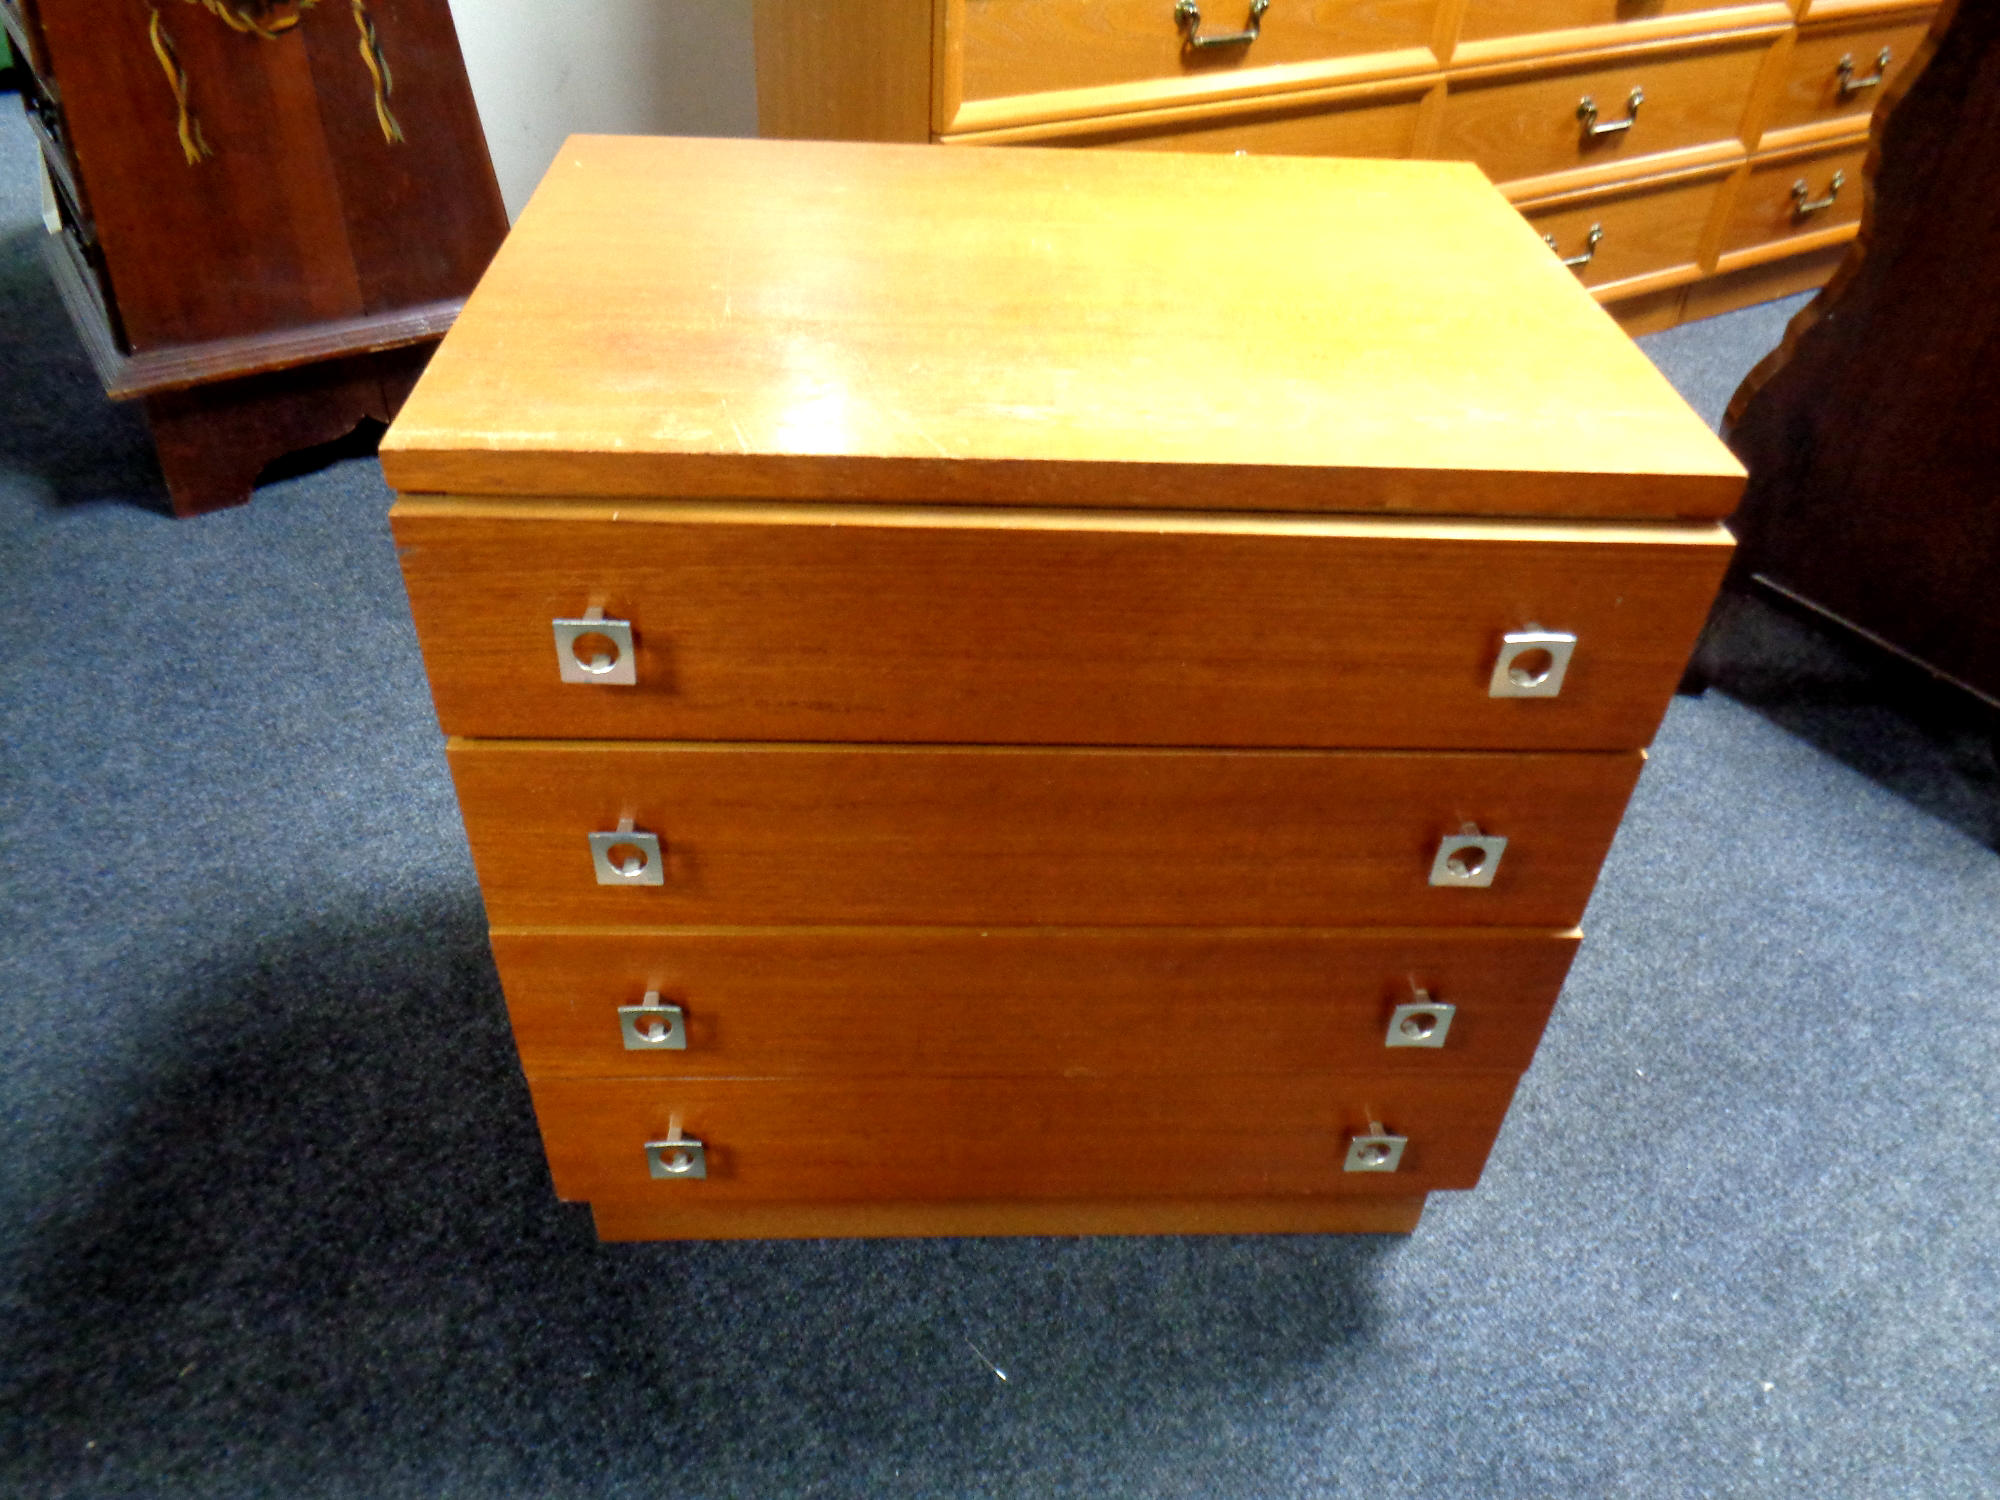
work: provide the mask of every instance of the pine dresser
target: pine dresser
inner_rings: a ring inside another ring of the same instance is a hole
[[[604,1238],[1035,1232],[1408,1231],[1430,1191],[1474,1185],[1580,940],[1577,922],[1729,554],[1737,463],[1475,168],[1463,164],[583,137],[568,142],[382,445],[403,569],[556,1193],[590,1203]]]
[[[1858,229],[1870,110],[1916,53],[1937,9],[1936,0],[756,0],[759,125],[765,135],[1193,151],[1465,159],[1479,163],[1590,290],[1636,333],[1821,284]]]

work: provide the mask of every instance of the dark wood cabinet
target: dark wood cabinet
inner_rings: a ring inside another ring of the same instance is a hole
[[[390,419],[506,231],[506,220],[445,0],[118,0],[0,0],[0,10],[22,62],[22,96],[40,141],[59,216],[49,245],[57,285],[111,397],[143,400],[177,514],[192,513],[246,500],[259,470],[284,453],[343,435],[364,418]]]
[[[1726,431],[1751,476],[1735,525],[1740,538],[1734,581],[1762,583],[1996,703],[2000,698],[2000,497],[1994,477],[2000,461],[2000,216],[1994,202],[2000,175],[2000,8],[1960,0],[1881,112],[1862,190],[1868,205],[1859,240],[1826,292],[1795,318],[1779,350],[1754,371],[1732,403]]]

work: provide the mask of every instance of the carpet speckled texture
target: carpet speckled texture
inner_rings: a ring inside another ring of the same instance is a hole
[[[1673,706],[1587,917],[1588,941],[1479,1190],[1439,1196],[1413,1238],[1262,1238],[596,1245],[585,1212],[552,1201],[483,936],[481,911],[383,515],[390,499],[371,460],[352,458],[266,487],[246,509],[171,523],[140,421],[101,399],[40,267],[30,143],[12,101],[0,101],[0,618],[0,853],[0,1494],[27,1497],[1199,1496],[1992,1497],[2000,1487],[2000,893],[1991,726],[1948,706],[1908,709],[1890,672],[1801,621],[1744,601],[1710,649],[1720,689]],[[1711,419],[1796,303],[1674,331],[1648,346]]]

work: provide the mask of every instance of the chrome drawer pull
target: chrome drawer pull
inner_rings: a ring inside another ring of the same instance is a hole
[[[552,620],[560,678],[563,683],[594,685],[636,685],[636,665],[631,622],[605,618],[600,608],[592,608],[581,618]]]
[[[1390,1048],[1419,1048],[1438,1049],[1444,1046],[1456,1013],[1455,1004],[1433,1001],[1427,991],[1416,987],[1411,1001],[1397,1005],[1392,1012],[1384,1045]]]
[[[1407,1137],[1389,1133],[1380,1121],[1370,1120],[1368,1133],[1355,1135],[1350,1138],[1343,1169],[1348,1172],[1376,1172],[1391,1173],[1397,1171],[1408,1141]]]
[[[705,1146],[699,1139],[677,1136],[670,1139],[645,1143],[644,1148],[650,1176],[657,1180],[693,1180],[706,1178]]]
[[[657,991],[648,990],[640,1004],[621,1006],[617,1008],[625,1050],[645,1051],[658,1050],[686,1050],[685,1014],[681,1007],[663,1002]]]
[[[1559,695],[1578,638],[1574,633],[1544,630],[1531,621],[1525,629],[1506,633],[1489,679],[1489,697],[1547,698]]]
[[[1840,97],[1844,98],[1854,93],[1876,87],[1883,83],[1892,59],[1891,49],[1884,46],[1876,56],[1876,71],[1873,75],[1857,79],[1853,76],[1854,64],[1852,54],[1842,54],[1837,65]]]
[[[1269,7],[1270,0],[1252,0],[1246,28],[1237,32],[1200,35],[1201,17],[1198,0],[1177,0],[1175,11],[1176,24],[1187,33],[1183,44],[1190,49],[1201,50],[1248,45],[1258,39],[1262,19]]]
[[[1429,877],[1431,886],[1491,887],[1508,841],[1505,837],[1485,836],[1475,824],[1464,824],[1460,833],[1446,836],[1440,841]]]
[[[1581,121],[1585,139],[1607,136],[1629,131],[1635,122],[1638,109],[1644,101],[1643,89],[1634,86],[1627,98],[1628,116],[1621,120],[1602,123],[1598,122],[1598,111],[1592,96],[1584,96],[1577,109],[1577,117]]]
[[[1811,199],[1808,184],[1804,178],[1796,180],[1792,188],[1793,210],[1795,216],[1803,218],[1834,206],[1839,191],[1844,184],[1844,171],[1837,170],[1831,178],[1827,195],[1819,199]]]
[[[1578,255],[1565,257],[1561,256],[1554,234],[1544,234],[1543,238],[1549,248],[1557,253],[1563,265],[1572,268],[1580,268],[1590,264],[1603,237],[1602,225],[1593,223],[1589,229],[1584,250]]]
[[[661,843],[657,835],[633,830],[627,818],[616,831],[588,834],[588,841],[598,884],[617,886],[657,886],[665,884]]]

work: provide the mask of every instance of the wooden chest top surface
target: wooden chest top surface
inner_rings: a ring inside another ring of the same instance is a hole
[[[1730,511],[1743,481],[1737,462],[1473,166],[1453,163],[928,148],[848,143],[577,137],[568,142],[381,447],[388,480],[403,491],[544,495],[785,497],[1101,507],[1707,517]]]

